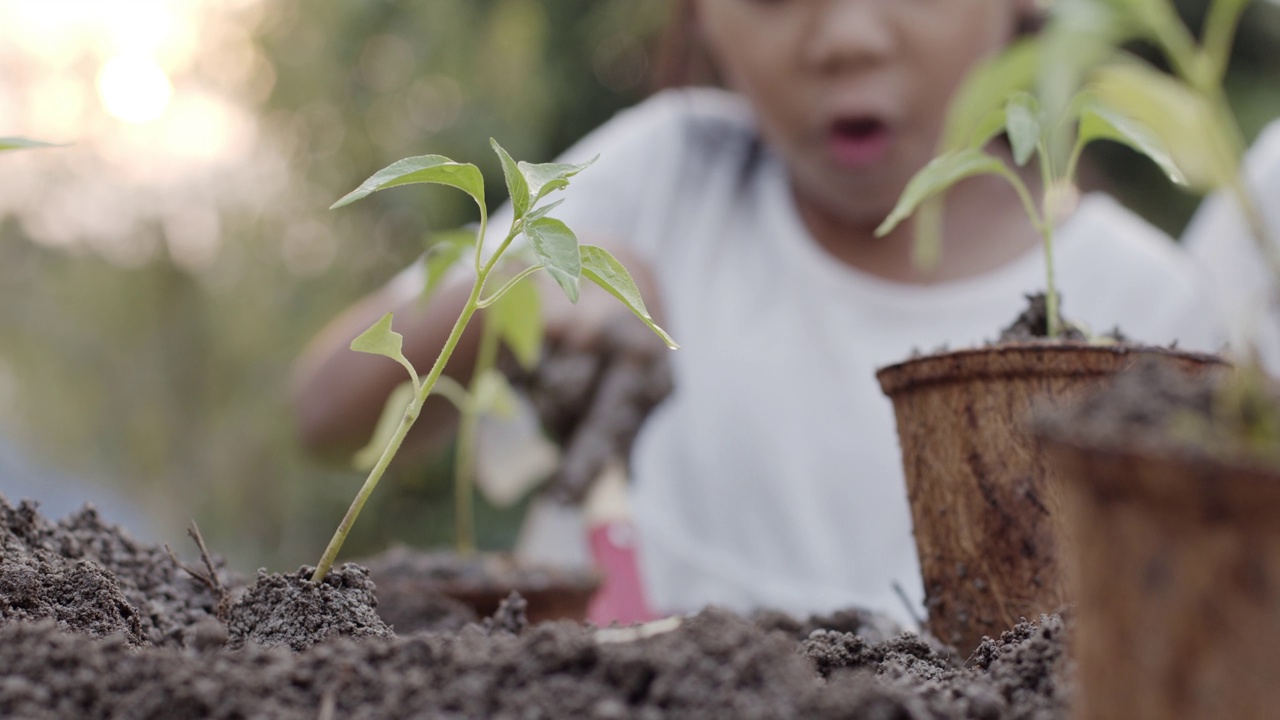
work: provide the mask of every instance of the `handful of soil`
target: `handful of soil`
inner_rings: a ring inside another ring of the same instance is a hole
[[[628,458],[635,438],[648,414],[672,391],[673,381],[665,347],[643,324],[619,321],[606,327],[593,346],[579,347],[560,342],[547,345],[542,361],[532,373],[509,369],[513,384],[528,394],[549,437],[563,449],[561,464],[547,488],[555,498],[575,503],[581,502],[608,461]]]

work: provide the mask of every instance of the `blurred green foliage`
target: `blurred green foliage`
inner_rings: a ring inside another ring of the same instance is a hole
[[[1226,85],[1230,100],[1245,136],[1251,141],[1268,122],[1280,116],[1280,4],[1263,0],[1255,0],[1243,16],[1238,32]],[[1201,201],[1201,197],[1178,188],[1153,164],[1127,148],[1112,143],[1099,143],[1085,154],[1092,159],[1101,174],[1084,181],[1113,193],[1132,209],[1175,237],[1182,231]],[[1207,0],[1177,0],[1175,4],[1191,28],[1200,28],[1208,6]],[[1134,48],[1138,53],[1156,63],[1160,56],[1149,48]]]

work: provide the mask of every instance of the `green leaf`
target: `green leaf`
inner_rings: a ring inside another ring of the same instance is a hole
[[[580,249],[583,276],[603,288],[623,303],[652,330],[658,335],[669,348],[678,349],[678,345],[664,330],[655,323],[645,305],[635,282],[624,266],[611,254],[603,248],[583,244]]]
[[[915,267],[925,271],[930,271],[937,267],[942,258],[942,232],[943,210],[941,199],[935,196],[923,202],[915,212],[914,239],[912,250],[912,261]]]
[[[469,230],[453,230],[434,235],[434,241],[427,251],[423,260],[426,271],[426,279],[423,290],[423,298],[428,298],[438,289],[442,280],[452,267],[458,264],[468,250],[472,249],[477,237]]]
[[[404,413],[416,395],[413,383],[406,381],[396,387],[389,396],[378,421],[370,441],[353,456],[353,467],[358,470],[367,471],[373,468],[381,456],[404,417]]]
[[[1015,161],[1019,167],[1025,166],[1035,152],[1041,140],[1041,125],[1039,117],[1040,109],[1037,100],[1027,92],[1017,92],[1010,97],[1006,106],[1006,126]]]
[[[1127,118],[1133,125],[1143,127],[1167,151],[1173,165],[1180,171],[1188,186],[1201,192],[1230,185],[1237,178],[1239,160],[1243,150],[1227,125],[1217,121],[1217,114],[1209,101],[1186,85],[1144,63],[1112,63],[1099,69],[1088,89],[1102,106],[1110,109],[1115,116]]]
[[[1006,108],[1002,107],[990,112],[973,130],[967,147],[982,149],[995,137],[1006,130],[1008,119]]]
[[[1005,174],[1009,172],[1001,160],[976,148],[967,148],[938,156],[916,174],[907,185],[895,208],[876,231],[876,235],[881,237],[889,233],[910,216],[925,201],[968,177],[984,174]]]
[[[531,206],[536,204],[550,193],[565,187],[569,184],[569,179],[586,169],[596,162],[598,156],[587,162],[579,164],[551,163],[535,164],[521,161],[517,164],[527,183],[529,192],[532,197]]]
[[[484,183],[482,175],[478,168],[471,164],[457,163],[442,155],[427,155],[407,158],[396,162],[379,171],[365,181],[357,188],[333,204],[330,209],[340,208],[380,190],[403,185],[422,183],[442,184],[460,189],[470,195],[480,207],[484,208]]]
[[[58,147],[58,144],[35,140],[27,138],[9,136],[11,137],[0,137],[0,151],[34,148],[49,147]]]
[[[353,340],[350,347],[353,351],[384,356],[394,360],[398,362],[407,369],[416,388],[419,381],[416,371],[402,352],[403,336],[392,330],[392,313],[387,313],[376,323]]]
[[[505,150],[495,139],[491,138],[490,143],[493,149],[500,159],[510,198],[514,211],[514,218],[518,220],[523,217],[530,207],[530,191],[529,184],[518,165]]]
[[[526,216],[526,221],[530,222],[546,216],[551,211],[561,205],[565,201],[562,199],[537,208],[529,212]]]
[[[476,381],[473,399],[475,411],[481,415],[494,415],[504,418],[511,418],[515,413],[517,405],[516,395],[505,375],[496,369],[490,368],[483,373]]]
[[[975,138],[992,112],[1005,107],[1008,99],[1013,93],[1032,89],[1037,79],[1041,50],[1039,42],[1033,39],[1017,42],[997,56],[985,62],[969,74],[950,104],[942,138],[942,150],[953,151],[984,144]]]
[[[534,369],[539,361],[543,344],[545,331],[541,309],[540,297],[536,285],[526,280],[522,280],[509,288],[489,310],[490,314],[489,321],[496,323],[498,333],[503,342],[510,348],[521,366],[528,370]]]
[[[560,220],[543,217],[531,222],[525,222],[524,232],[530,240],[535,253],[546,269],[561,287],[572,302],[577,302],[579,295],[579,281],[582,271],[577,239],[573,232]]]
[[[1146,156],[1156,163],[1172,182],[1183,185],[1187,184],[1187,179],[1174,161],[1170,152],[1150,128],[1110,107],[1097,98],[1091,97],[1083,103],[1079,116],[1078,145],[1082,147],[1095,140],[1109,140],[1123,144]]]

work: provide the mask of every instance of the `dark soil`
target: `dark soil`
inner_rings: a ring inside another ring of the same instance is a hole
[[[256,581],[230,609],[227,620],[229,648],[243,647],[247,641],[265,645],[286,645],[295,650],[303,650],[329,638],[340,636],[357,638],[390,637],[394,634],[374,609],[377,604],[374,587],[365,568],[350,563],[329,572],[319,584],[309,581],[315,568],[305,566],[289,575],[270,574],[260,570]]]
[[[15,507],[0,497],[0,618],[51,618],[71,629],[98,635],[120,632],[132,642],[164,646],[182,646],[185,630],[216,614],[218,594],[177,567],[164,548],[137,543],[121,528],[105,523],[91,507],[53,524],[41,516],[33,505],[24,502]],[[224,564],[215,561],[225,574]]]
[[[229,608],[227,626],[217,619],[215,591],[173,573],[167,604],[180,615],[147,619],[151,626],[172,628],[152,644],[136,607],[162,608],[166,604],[129,597],[138,587],[84,552],[84,547],[131,547],[135,555],[173,564],[162,550],[134,545],[118,530],[81,516],[54,525],[27,507],[0,502],[0,660],[0,716],[32,718],[128,717],[133,718],[339,718],[437,717],[448,718],[994,718],[1066,718],[1067,668],[1063,655],[1064,622],[1056,616],[1020,626],[997,642],[985,642],[968,664],[914,635],[897,633],[874,615],[853,611],[802,621],[768,613],[753,621],[713,608],[664,631],[598,630],[574,623],[527,624],[522,599],[510,598],[492,619],[456,631],[393,636],[374,614],[373,588],[363,570],[350,565],[334,572],[319,586],[309,584],[307,568],[290,575],[263,575]],[[47,577],[31,578],[31,562],[46,562]],[[94,523],[105,538],[82,537]],[[74,550],[73,558],[47,548]]]
[[[1008,328],[1004,328],[996,344],[1032,342],[1043,342],[1049,340],[1049,316],[1045,294],[1038,293],[1027,296],[1028,306]],[[1088,334],[1075,325],[1068,322],[1061,313],[1062,300],[1060,295],[1058,319],[1061,331],[1057,341],[1075,341],[1084,342],[1089,340]],[[1116,329],[1108,337],[1121,342],[1126,339]]]
[[[1101,447],[1142,445],[1151,449],[1191,457],[1211,458],[1236,464],[1273,466],[1280,461],[1280,388],[1255,368],[1244,367],[1235,372],[1217,371],[1195,376],[1188,376],[1160,362],[1142,362],[1118,377],[1106,392],[1096,393],[1068,409],[1041,420],[1042,429],[1051,433],[1064,433]]]

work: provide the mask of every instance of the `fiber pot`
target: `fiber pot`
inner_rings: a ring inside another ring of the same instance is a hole
[[[972,651],[984,636],[997,637],[1020,620],[1055,611],[1070,599],[1059,566],[1055,523],[1062,502],[1050,469],[1031,435],[1030,417],[1033,407],[1054,406],[1100,386],[1107,378],[1149,356],[1191,373],[1221,363],[1216,357],[1157,348],[1063,342],[1009,344],[923,356],[881,369],[876,375],[884,392],[893,402],[926,597],[930,632],[964,652]]]
[[[1064,480],[1065,522],[1075,538],[1065,563],[1078,597],[1073,653],[1077,663],[1077,717],[1087,720],[1273,719],[1280,704],[1280,492],[1280,470],[1241,458],[1221,459],[1169,441],[1086,427],[1092,420],[1060,418],[1039,428],[1046,452]]]

